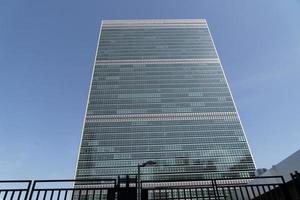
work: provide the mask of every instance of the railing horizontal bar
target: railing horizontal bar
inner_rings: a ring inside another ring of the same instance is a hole
[[[149,182],[153,183],[160,182],[192,182],[190,181],[195,182],[211,182],[211,180],[205,179],[191,179],[193,178],[186,180],[179,179],[165,180],[143,180],[140,182],[145,182],[145,183]],[[232,180],[234,180],[233,178]]]
[[[269,179],[280,178],[281,180],[282,176],[259,176],[257,177],[243,177],[231,178],[217,179],[213,179],[217,181],[220,180],[237,180],[244,179],[242,180],[255,179]]]
[[[165,186],[167,187],[160,187],[148,188],[144,188],[148,190],[152,190],[167,189],[175,189],[173,190],[180,189],[193,189],[206,188],[204,189],[214,188],[212,187],[173,187],[169,186],[171,187]]]
[[[26,189],[0,189],[0,192],[8,191],[9,193],[9,191],[14,192],[23,192],[28,190]]]
[[[92,182],[103,181],[107,181],[116,182],[116,180],[114,179],[58,179],[54,180],[35,180],[36,183],[43,182]]]
[[[29,183],[33,181],[29,180],[0,180],[0,183],[17,183],[15,182],[24,183]]]
[[[254,186],[252,187],[261,186],[278,186],[285,185],[281,183],[277,184],[277,183],[275,184],[258,184],[244,185],[234,184],[222,185],[218,184],[217,186],[218,188],[225,187],[250,187]]]
[[[43,191],[47,191],[45,192],[50,191],[73,191],[88,190],[96,190],[111,189],[115,187],[109,187],[93,188],[87,187],[85,188],[56,188],[40,189],[33,189],[34,192]]]

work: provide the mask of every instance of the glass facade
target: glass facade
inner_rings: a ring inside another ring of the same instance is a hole
[[[120,175],[137,175],[137,165],[150,160],[157,162],[156,166],[141,168],[142,178],[148,180],[202,178],[200,179],[244,177],[254,176],[255,167],[221,64],[216,52],[206,21],[200,20],[110,20],[102,22],[97,52],[89,96],[77,168],[76,178],[114,178]]]

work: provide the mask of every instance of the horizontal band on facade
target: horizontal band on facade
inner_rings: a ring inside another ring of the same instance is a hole
[[[169,164],[163,165],[157,164],[154,166],[148,166],[148,170],[149,168],[168,167],[172,168],[189,167],[221,167],[232,166],[232,163],[229,163],[219,162],[217,163],[206,163],[202,164],[194,163],[189,163],[187,164],[183,163]],[[138,162],[138,160],[136,165],[129,165],[119,166],[115,165],[109,166],[100,166],[100,163],[96,165],[95,164],[93,165],[88,161],[79,161],[80,165],[94,166],[93,167],[93,169],[97,170],[98,169],[105,169],[110,168],[114,169],[127,168],[136,168]],[[251,166],[254,164],[250,161],[246,161],[244,162],[240,162],[240,166],[244,165],[245,166]],[[243,158],[241,155],[240,158]],[[189,160],[189,159],[190,158],[186,159]],[[183,161],[185,160],[183,159],[182,159]]]
[[[232,146],[237,144],[235,141],[234,142],[230,142],[214,143],[210,142],[210,143],[201,144],[208,146],[213,145],[222,149],[222,146],[226,146],[228,145]],[[88,148],[99,147],[98,141],[84,141],[85,144],[82,145],[81,148]],[[133,146],[122,144],[111,144],[113,145],[101,146],[105,148],[114,147],[116,147],[129,148]],[[141,147],[147,147],[152,146],[150,147],[156,146],[160,146],[165,145],[163,144],[142,144],[137,144],[134,146]],[[197,143],[190,144],[186,143],[171,143],[173,144],[164,144],[166,145],[197,145]],[[241,143],[244,145],[248,145],[247,141],[245,141]],[[231,149],[234,150],[239,150],[238,146]],[[203,149],[208,150],[211,148],[209,147]],[[158,158],[155,160],[160,159],[167,159],[165,158]],[[126,159],[118,159],[121,160],[128,160]],[[199,158],[197,157],[190,157],[193,158]],[[226,150],[228,149],[230,148],[226,148]],[[147,159],[149,158],[144,158]],[[244,146],[243,147],[244,149]]]
[[[120,28],[125,27],[132,28],[137,27],[156,26],[166,27],[173,26],[177,27],[180,26],[206,26],[207,28],[207,24],[206,20],[202,19],[183,19],[177,20],[179,19],[173,19],[169,20],[168,19],[164,20],[103,20],[102,23],[102,29],[108,27],[115,27],[119,29]]]
[[[167,23],[126,23],[115,24],[109,23],[105,23],[102,25],[102,29],[109,28],[124,28],[124,27],[132,29],[132,28],[149,27],[153,28],[151,27],[157,28],[155,27],[164,28],[170,28],[170,26],[175,28],[184,27],[199,27],[204,26],[202,27],[207,27],[207,25],[205,22],[189,23],[183,24],[185,23],[171,23],[165,22]]]
[[[188,117],[189,116],[213,116],[211,117],[218,116],[236,116],[236,113],[234,112],[209,112],[205,113],[175,113],[157,114],[140,114],[122,115],[88,115],[85,117],[90,118],[100,118],[104,119],[111,118],[130,118],[128,117],[142,118],[161,117],[180,116]]]
[[[227,170],[216,170],[212,171],[211,169],[207,169],[209,170],[199,172],[199,170],[197,171],[193,171],[181,172],[178,174],[179,172],[170,172],[156,173],[155,172],[153,176],[153,172],[141,174],[141,177],[145,177],[145,176],[149,175],[153,177],[154,176],[157,178],[161,176],[161,177],[165,178],[167,176],[172,176],[176,175],[176,177],[182,176],[186,177],[189,175],[191,175],[195,177],[197,175],[214,176],[229,174],[243,172],[249,173],[252,172],[252,168],[251,170],[247,169],[233,169],[229,171]],[[106,174],[104,175],[98,174],[97,175],[96,170],[94,170],[95,173],[93,174],[82,174],[77,172],[77,176],[80,178],[87,177],[85,178],[90,178],[94,176],[98,177],[114,176],[118,176],[115,174]],[[126,173],[120,174],[117,175],[136,175],[136,173],[135,171],[131,173],[124,172]],[[136,166],[133,170],[137,169],[137,167]],[[251,167],[254,168],[254,167],[255,166]],[[89,170],[92,171],[92,170],[93,169]],[[220,176],[221,179],[222,176]],[[162,179],[165,180],[167,179]]]
[[[163,25],[165,26],[159,25],[155,25],[157,26],[151,25],[145,25],[127,26],[108,26],[102,27],[102,30],[118,30],[122,29],[126,30],[131,29],[167,29],[174,28],[178,29],[180,28],[184,29],[191,28],[207,28],[207,26],[205,25],[188,25],[190,26],[185,25],[181,25],[177,24],[178,25],[167,25],[169,26]]]
[[[96,65],[116,65],[137,64],[176,64],[195,63],[215,63],[219,64],[220,62],[221,61],[217,58],[213,59],[147,59],[129,60],[98,60],[96,61]]]
[[[213,112],[211,113],[178,113],[156,114],[142,114],[120,115],[87,115],[86,118],[86,122],[116,122],[137,121],[159,121],[164,120],[162,121],[177,120],[225,120],[223,119],[229,120],[233,120],[237,119],[237,116],[235,112]]]
[[[148,23],[155,24],[174,23],[186,23],[184,24],[193,23],[206,23],[206,20],[204,19],[146,19],[142,20],[140,19],[136,20],[132,19],[128,19],[130,20],[102,20],[102,23],[105,24],[144,24]]]

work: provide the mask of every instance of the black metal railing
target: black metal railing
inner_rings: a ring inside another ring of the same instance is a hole
[[[116,187],[116,180],[112,179],[87,179],[83,180],[38,180],[34,181],[29,198],[29,200],[99,200],[114,199],[115,194],[114,190]]]
[[[30,180],[10,180],[6,181],[0,181],[0,200],[27,200],[27,198],[29,194],[32,181]]]
[[[254,200],[258,199],[263,200],[289,200],[291,199],[285,187],[286,186],[283,177],[279,176],[275,176],[271,177],[244,178],[224,179],[219,179],[191,181],[161,181],[153,182],[144,181],[142,184],[142,195],[143,199],[148,200],[155,200],[160,199],[169,200],[182,199],[205,200]]]
[[[294,171],[296,172],[290,174],[292,179],[292,180],[287,183],[287,185],[289,192],[292,196],[295,199],[300,200],[300,173],[298,171]]]
[[[228,199],[229,200],[237,199],[248,200],[252,199],[271,200],[286,200],[290,199],[287,193],[286,194],[285,182],[282,176],[274,176],[272,177],[258,177],[254,179],[250,178],[236,179],[222,179],[214,180],[214,184],[217,195],[217,199],[224,200]]]
[[[291,180],[287,184],[282,176],[246,178],[222,179],[201,180],[143,181],[141,183],[141,194],[142,200],[293,200],[299,199],[300,190],[299,186],[300,176],[298,172],[294,173]],[[126,178],[110,179],[97,179],[63,180],[38,180],[32,181],[28,180],[20,181],[0,181],[0,200],[128,200],[136,200],[137,194],[137,179],[127,176]]]

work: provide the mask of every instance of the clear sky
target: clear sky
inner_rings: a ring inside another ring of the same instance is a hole
[[[86,0],[0,0],[0,179],[72,178],[74,174],[81,132],[100,24],[102,19],[141,19],[170,18],[203,18],[207,19],[220,57],[238,108],[257,166],[269,168],[300,148],[300,1],[296,0],[228,0],[224,1],[218,0]]]

